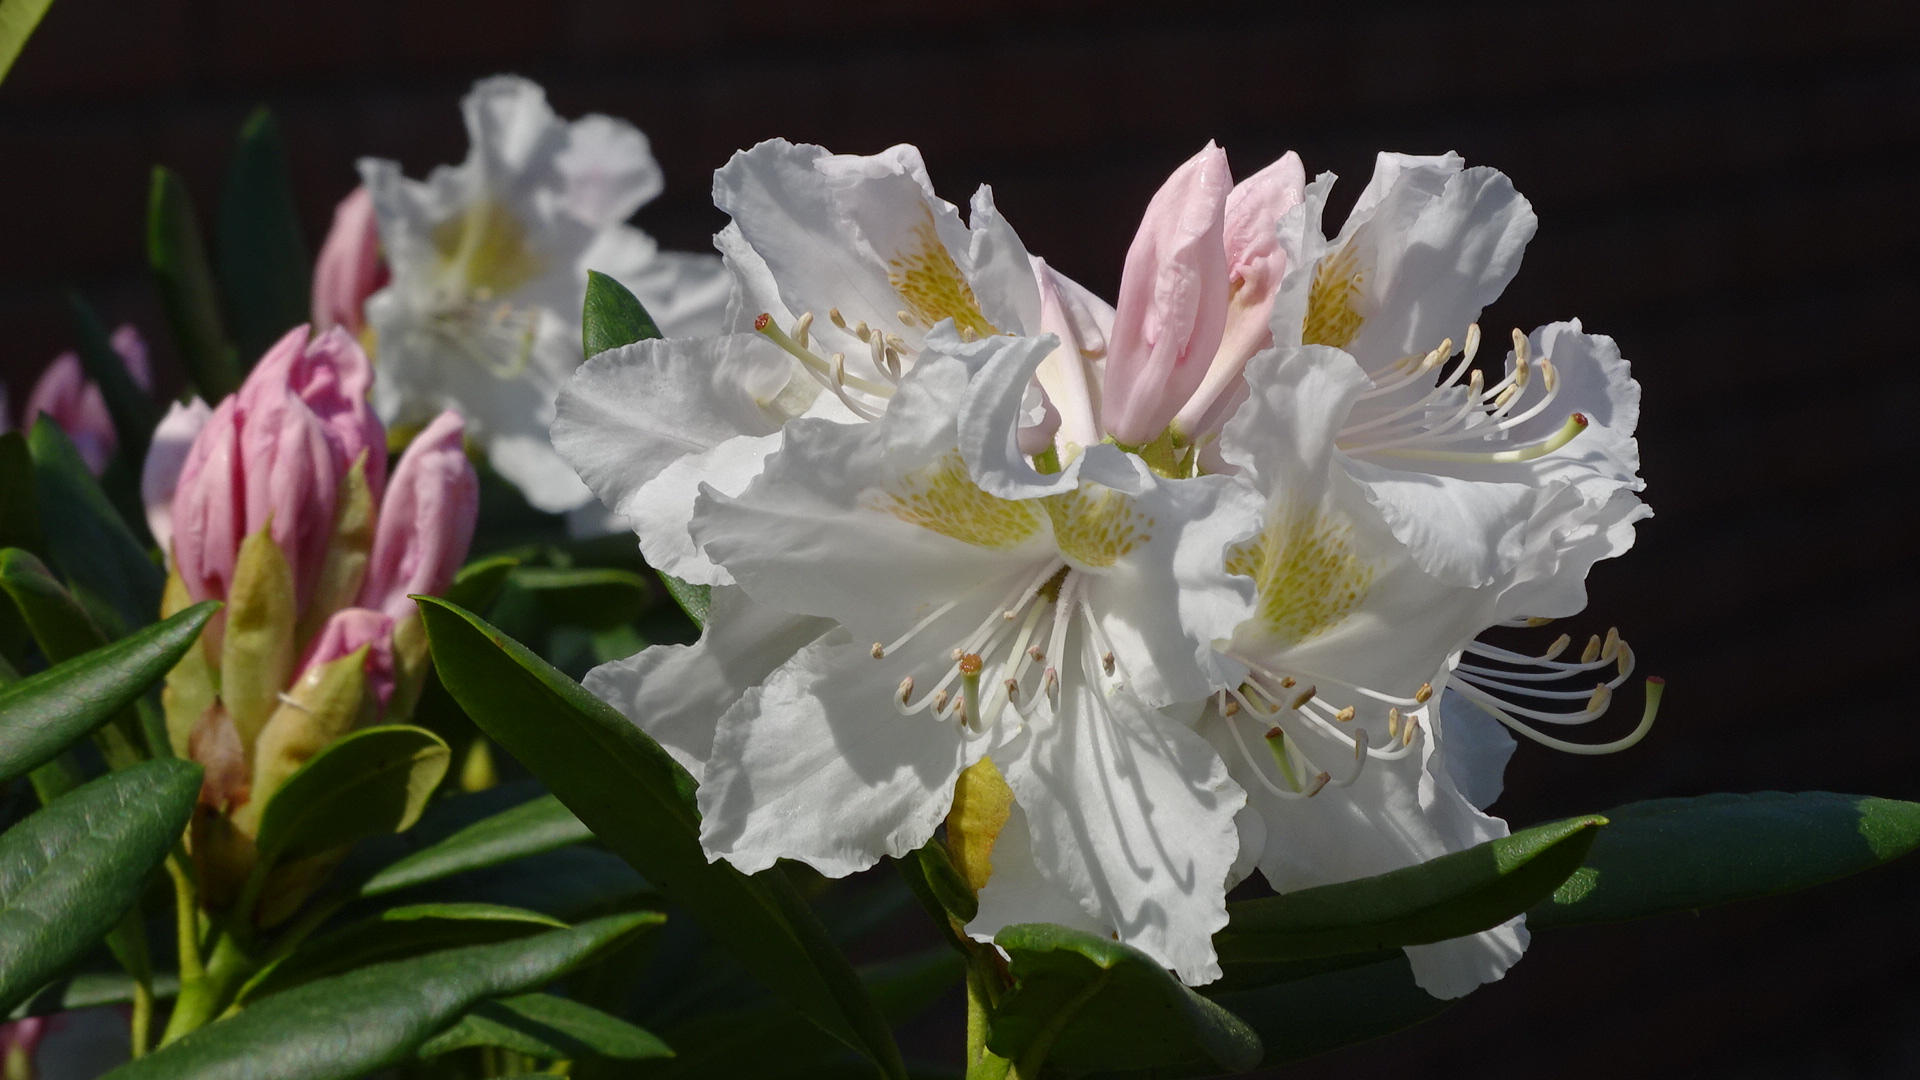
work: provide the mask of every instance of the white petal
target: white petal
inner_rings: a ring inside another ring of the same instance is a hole
[[[1063,673],[1061,713],[1036,713],[1022,754],[999,765],[1029,821],[1033,856],[1040,873],[1125,942],[1146,952],[1193,986],[1214,980],[1221,974],[1210,936],[1226,924],[1225,888],[1238,851],[1239,833],[1233,821],[1245,798],[1212,748],[1192,731],[1123,693],[1103,694],[1087,672]]]
[[[1040,474],[1020,450],[1017,434],[1024,417],[1023,405],[1036,369],[1060,344],[1052,334],[1035,337],[995,336],[968,343],[949,336],[945,327],[929,336],[928,347],[960,360],[976,373],[958,415],[958,447],[974,479],[983,489],[1002,498],[1026,499],[1075,489],[1084,456],[1072,459],[1059,473]]]
[[[988,941],[1003,927],[1024,923],[1047,922],[1102,935],[1111,933],[1114,928],[1090,915],[1071,894],[1042,873],[1035,863],[1027,815],[1016,802],[991,850],[991,877],[979,895],[979,908],[975,919],[966,925],[967,934],[977,940]]]
[[[1449,689],[1440,696],[1437,740],[1444,750],[1439,758],[1448,779],[1475,808],[1485,811],[1503,791],[1505,769],[1516,747],[1516,740],[1503,724],[1465,697]]]
[[[1483,985],[1500,979],[1521,957],[1530,942],[1530,935],[1524,924],[1524,916],[1516,916],[1513,920],[1482,933],[1426,945],[1407,947],[1404,951],[1412,966],[1416,983],[1434,997],[1446,1000],[1462,997]]]
[[[556,159],[556,168],[565,181],[564,201],[568,211],[587,224],[602,227],[623,223],[642,205],[657,196],[665,186],[661,168],[650,152],[648,138],[630,123],[602,115],[589,115],[569,125],[567,143]]]
[[[809,647],[746,694],[722,717],[699,791],[703,847],[749,874],[764,869],[780,858],[797,858],[832,878],[856,872],[887,856],[901,856],[925,843],[948,811],[956,778],[970,760],[956,726],[921,714],[903,717],[892,708],[896,685],[914,658],[872,659],[867,648],[836,632]]]
[[[567,143],[567,130],[547,102],[544,92],[537,84],[518,76],[498,76],[478,81],[461,103],[470,142],[468,165],[476,167],[489,185],[508,188],[537,163],[557,157]]]
[[[174,403],[154,430],[142,474],[142,497],[150,529],[160,550],[171,560],[171,505],[180,474],[193,441],[211,417],[212,411],[204,401],[197,397],[184,404]],[[6,415],[4,400],[0,400],[0,419]]]
[[[991,188],[982,184],[971,201],[969,224],[971,235],[966,268],[983,313],[991,324],[1008,333],[1037,333],[1040,327],[1040,292],[1031,268],[1032,257],[993,203]]]
[[[1348,458],[1348,471],[1363,484],[1368,496],[1422,567],[1447,582],[1473,588],[1493,583],[1513,570],[1525,554],[1525,537],[1539,490],[1531,484],[1468,480],[1427,471],[1394,468],[1372,459]]]
[[[753,686],[833,628],[829,621],[784,612],[751,603],[737,587],[715,587],[706,630],[694,645],[654,645],[629,658],[595,667],[582,682],[586,689],[621,712],[656,740],[699,781],[702,777],[720,717]]]

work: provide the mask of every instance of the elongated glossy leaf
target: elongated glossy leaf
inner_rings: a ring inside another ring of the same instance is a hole
[[[1581,864],[1606,818],[1587,816],[1532,828],[1415,866],[1374,877],[1229,905],[1230,922],[1214,939],[1223,965],[1229,969],[1227,985],[1239,989],[1299,973],[1284,963],[1350,955],[1383,954],[1408,945],[1425,944],[1479,932],[1509,920],[1553,893]],[[1282,967],[1264,972],[1260,966],[1277,963]]]
[[[638,1060],[673,1056],[672,1050],[656,1036],[634,1025],[589,1006],[549,994],[529,994],[480,1003],[451,1028],[432,1039],[418,1051],[421,1057],[430,1057],[473,1046],[496,1046],[538,1058],[575,1060],[598,1057],[619,1060]]]
[[[523,938],[567,925],[549,916],[523,909],[483,903],[448,903],[399,906],[310,940],[253,976],[239,993],[238,1000],[243,1004],[323,978],[361,967],[454,948]]]
[[[79,602],[44,563],[32,554],[20,549],[0,550],[0,590],[5,592],[23,618],[35,641],[48,661],[59,663],[78,657],[106,644],[106,638]]]
[[[481,1001],[533,991],[624,942],[634,933],[652,925],[650,915],[621,915],[509,942],[452,949],[363,968],[275,995],[106,1075],[116,1080],[345,1080],[411,1059],[419,1047]]]
[[[445,595],[448,600],[469,610],[484,611],[492,601],[520,561],[517,557],[501,555],[473,561],[460,569]]]
[[[295,326],[310,320],[311,262],[295,206],[285,148],[276,121],[264,105],[254,110],[242,127],[227,174],[217,218],[218,278],[231,320],[242,365],[253,363],[271,344]]]
[[[765,1000],[749,1006],[717,1012],[706,1012],[662,1030],[661,1037],[675,1050],[676,1060],[648,1070],[650,1080],[727,1080],[748,1076],[760,1080],[819,1075],[823,1063],[847,1060],[846,1076],[871,1076],[871,1066],[853,1057],[838,1040],[831,1038],[783,1001]],[[896,1027],[916,1017],[962,980],[963,958],[947,947],[941,946],[906,958],[862,967],[857,972],[888,1023]]]
[[[143,763],[102,777],[67,794],[0,836],[0,1013],[6,1012],[98,942],[134,903],[144,882],[183,831],[199,792],[201,769],[189,763],[168,760]]]
[[[604,351],[642,340],[662,337],[659,329],[638,299],[614,278],[600,272],[589,270],[583,312],[583,355],[590,358]]]
[[[403,831],[415,821],[448,767],[450,752],[444,741],[427,730],[399,724],[360,730],[332,743],[285,781],[263,811],[256,844],[263,864],[295,859],[382,834]]]
[[[0,81],[4,79],[22,49],[50,5],[51,0],[0,0]]]
[[[168,672],[195,641],[219,604],[208,600],[114,644],[89,652],[0,690],[0,780],[16,777],[42,764],[125,709]]]
[[[1264,1051],[1259,1036],[1234,1014],[1191,990],[1140,950],[1104,937],[1051,924],[1023,924],[1002,928],[994,942],[1007,952],[1016,983],[991,1014],[988,1044],[993,1052],[1023,1068],[1021,1075],[1038,1075],[1041,1060],[1068,1073],[1208,1063],[1229,1071],[1245,1071],[1259,1062]]]
[[[135,982],[129,975],[117,973],[84,973],[58,979],[42,987],[17,1006],[5,1019],[13,1020],[99,1006],[130,1004],[135,999]],[[159,973],[154,976],[150,989],[156,1001],[172,1000],[179,992],[179,978],[173,973]]]
[[[632,571],[608,568],[556,568],[522,567],[513,572],[511,579],[516,586],[531,593],[544,616],[553,623],[577,625],[596,630],[628,624],[651,604],[652,594],[647,580]]]
[[[419,599],[442,682],[480,727],[541,779],[598,837],[693,915],[759,977],[817,1023],[875,1061],[889,1077],[903,1070],[889,1030],[847,961],[778,870],[748,878],[723,862],[709,862],[699,843],[692,779],[658,746],[619,713],[472,614],[430,597]]]
[[[153,400],[135,381],[119,353],[113,348],[107,332],[91,305],[76,292],[68,292],[78,354],[86,374],[99,387],[114,427],[122,460],[137,468],[145,459],[150,437],[160,418],[160,413]]]
[[[196,216],[182,180],[168,168],[154,168],[148,204],[147,257],[172,332],[176,350],[191,381],[203,399],[215,403],[238,388],[241,374],[225,330],[218,296]]]
[[[35,422],[28,439],[34,465],[37,502],[43,534],[59,540],[46,545],[46,556],[67,581],[108,605],[122,625],[101,628],[114,637],[154,622],[159,610],[164,574],[106,497],[62,429],[43,415]]]
[[[592,833],[557,799],[547,794],[471,825],[445,840],[413,854],[385,868],[368,880],[360,891],[362,896],[374,896],[591,839]]]
[[[1529,911],[1528,926],[1540,928],[1646,917],[1801,889],[1865,870],[1920,847],[1920,804],[1844,794],[1763,792],[1749,795],[1727,794],[1636,802],[1605,813],[1611,824],[1599,835],[1583,865],[1551,898]]]

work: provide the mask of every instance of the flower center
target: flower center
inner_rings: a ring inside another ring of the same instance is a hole
[[[889,280],[912,314],[929,327],[947,318],[953,319],[957,328],[983,336],[992,336],[1000,332],[984,317],[972,288],[940,238],[930,212],[923,209],[924,219],[913,229],[911,246],[887,261]]]
[[[1302,329],[1302,344],[1344,348],[1356,338],[1366,319],[1359,310],[1364,294],[1366,272],[1360,267],[1352,241],[1339,251],[1323,257],[1315,268]]]
[[[1351,549],[1354,531],[1350,523],[1316,513],[1275,512],[1259,535],[1228,550],[1225,567],[1229,573],[1251,577],[1256,582],[1256,617],[1271,640],[1284,647],[1313,638],[1342,621],[1367,597],[1375,571]]]
[[[457,354],[462,354],[496,377],[511,378],[524,372],[530,362],[540,318],[538,308],[514,305],[503,298],[541,273],[541,261],[528,244],[526,227],[497,201],[483,198],[470,203],[463,214],[436,225],[431,237],[440,259],[428,316],[429,331]]]

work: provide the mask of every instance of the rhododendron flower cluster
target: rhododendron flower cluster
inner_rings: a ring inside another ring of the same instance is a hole
[[[1533,657],[1477,642],[1488,628],[1577,612],[1588,567],[1628,546],[1642,506],[1633,438],[1638,392],[1612,342],[1566,322],[1515,337],[1502,374],[1479,368],[1479,312],[1511,279],[1534,218],[1503,176],[1458,160],[1385,154],[1344,229],[1328,240],[1319,221],[1331,176],[1309,183],[1292,153],[1235,184],[1224,152],[1212,144],[1176,171],[1148,205],[1112,307],[1028,254],[983,187],[968,219],[938,197],[912,147],[861,158],[775,141],[740,154],[716,176],[716,200],[734,219],[718,239],[734,284],[730,334],[645,341],[592,358],[561,395],[553,442],[668,574],[715,586],[709,624],[697,645],[653,647],[588,679],[697,776],[706,850],[749,871],[792,857],[838,877],[945,837],[981,889],[969,933],[984,941],[1010,923],[1048,921],[1119,937],[1197,985],[1220,975],[1211,935],[1226,923],[1225,891],[1256,870],[1281,891],[1379,874],[1506,834],[1486,812],[1513,744],[1505,729],[1583,753],[1631,745],[1653,719],[1655,684],[1640,729],[1615,745],[1587,746],[1537,730],[1595,719],[1632,670],[1632,650],[1613,636],[1567,662],[1564,640]],[[1472,937],[1407,949],[1422,986],[1450,998],[1502,974],[1527,943],[1519,920]],[[955,799],[996,813],[960,815]]]
[[[462,418],[445,411],[416,436],[389,474],[385,431],[366,401],[372,371],[357,342],[338,327],[314,336],[302,325],[263,355],[239,391],[212,408],[178,405],[163,424],[144,479],[153,529],[170,559],[164,615],[211,598],[226,606],[168,678],[163,699],[174,752],[206,766],[201,812],[192,833],[193,853],[216,905],[246,878],[261,812],[280,784],[323,747],[358,727],[408,716],[426,673],[426,642],[413,595],[443,592],[466,557],[478,511],[477,478],[464,453]],[[270,890],[260,918],[268,922],[303,895],[296,890],[275,902]],[[187,446],[183,455],[161,450],[163,443]]]

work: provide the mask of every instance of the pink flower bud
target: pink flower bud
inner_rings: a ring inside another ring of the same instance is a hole
[[[357,337],[364,328],[363,301],[386,284],[391,276],[381,257],[376,213],[368,190],[360,185],[337,205],[331,227],[315,266],[312,294],[312,316],[315,329],[322,331],[338,326]]]
[[[153,433],[142,475],[141,491],[148,524],[162,552],[171,555],[172,506],[193,442],[212,418],[212,410],[198,397],[185,404],[174,403]]]
[[[66,352],[57,357],[44,371],[31,392],[22,415],[22,428],[29,428],[42,413],[63,429],[90,470],[96,475],[102,473],[118,442],[101,392],[95,384],[86,378],[77,354]]]
[[[414,613],[416,606],[408,595],[443,593],[466,558],[478,516],[478,480],[464,450],[464,422],[459,414],[450,410],[441,413],[408,447],[397,466],[387,496],[381,505],[375,540],[360,603],[384,611],[398,623]]]
[[[369,687],[374,690],[382,707],[388,702],[395,686],[395,666],[393,646],[394,619],[385,613],[357,607],[342,609],[334,613],[315,637],[300,665],[295,685],[316,667],[350,655],[364,646],[369,646],[365,667]]]
[[[1273,344],[1269,316],[1288,262],[1279,242],[1278,228],[1281,218],[1304,199],[1305,177],[1298,155],[1290,152],[1233,188],[1225,204],[1224,241],[1231,285],[1226,325],[1221,343],[1204,379],[1174,419],[1175,428],[1188,442],[1220,427],[1244,395],[1240,376],[1251,356]]]
[[[122,359],[132,379],[141,390],[152,391],[152,377],[147,345],[137,329],[132,324],[123,324],[114,331],[110,338],[110,345]]]
[[[304,605],[315,587],[334,528],[340,480],[364,453],[367,482],[376,499],[385,484],[385,432],[365,401],[372,374],[364,354],[352,338],[336,328],[309,341],[305,326],[292,330],[268,351],[237,393],[221,403],[193,441],[180,472],[171,509],[175,563],[193,599],[226,599],[240,542],[266,525],[292,570],[298,604]]]
[[[1225,152],[1211,142],[1201,152],[1177,169],[1152,199],[1126,258],[1108,356],[1102,406],[1103,427],[1121,445],[1139,445],[1158,437],[1203,378],[1223,335],[1230,285],[1223,237],[1225,204],[1233,182]]]
[[[246,535],[245,486],[240,447],[240,410],[237,396],[229,396],[215,409],[190,446],[176,486],[170,512],[174,564],[193,601],[225,600],[232,584],[239,545]]]

